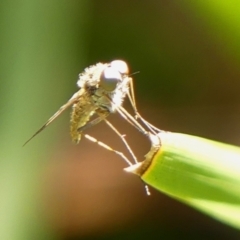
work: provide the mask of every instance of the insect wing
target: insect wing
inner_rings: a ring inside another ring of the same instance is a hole
[[[72,105],[77,102],[79,98],[79,94],[81,93],[78,92],[76,93],[72,96],[72,97],[67,103],[60,107],[58,111],[50,118],[48,120],[39,130],[32,135],[33,136],[29,138],[23,145],[24,146],[37,135],[42,131],[49,125],[68,108]]]

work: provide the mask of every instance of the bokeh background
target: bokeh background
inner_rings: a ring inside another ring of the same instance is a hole
[[[1,1],[0,6],[1,55],[0,60],[0,137],[0,239],[88,239],[125,239],[240,239],[239,231],[214,220],[152,189],[152,197],[147,197],[142,183],[137,177],[123,172],[126,165],[119,157],[84,139],[77,146],[72,144],[69,135],[69,114],[65,113],[45,131],[23,148],[22,144],[64,103],[77,91],[76,83],[78,75],[84,68],[99,61],[106,62],[116,59],[125,59],[129,64],[132,72],[141,71],[134,78],[138,109],[145,118],[161,129],[196,135],[240,146],[240,0],[225,1],[183,0],[144,0],[140,1],[112,0],[72,0],[68,1],[60,0],[41,1],[35,0]],[[149,149],[150,143],[116,114],[108,118],[126,137],[140,161]],[[120,140],[102,123],[86,132],[127,154]],[[130,109],[127,102],[124,107]]]

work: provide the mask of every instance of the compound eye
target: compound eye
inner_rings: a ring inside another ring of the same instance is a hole
[[[129,72],[128,65],[126,64],[127,63],[121,60],[115,60],[111,62],[110,65],[110,66],[114,68],[119,72],[124,75],[127,75]]]
[[[118,83],[122,81],[122,77],[119,71],[116,69],[112,67],[106,67],[108,68],[104,69],[100,77],[100,84],[106,91],[110,91],[110,92],[115,90]]]

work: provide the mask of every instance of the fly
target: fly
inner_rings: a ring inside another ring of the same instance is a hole
[[[66,104],[62,105],[54,115],[48,119],[46,123],[25,142],[23,146],[25,145],[49,125],[67,109],[72,106],[72,109],[70,121],[70,132],[72,140],[76,144],[80,142],[84,130],[93,126],[103,121],[120,137],[133,159],[135,163],[138,163],[137,159],[134,153],[131,149],[125,138],[107,119],[110,114],[117,111],[124,119],[144,135],[151,140],[152,136],[156,136],[161,130],[157,128],[148,122],[141,116],[137,110],[134,94],[133,82],[131,77],[129,75],[129,69],[127,63],[121,60],[115,60],[109,63],[98,63],[87,68],[80,74],[77,83],[79,90],[70,98]],[[110,151],[112,151],[119,155],[129,166],[133,165],[125,155],[91,136],[84,134],[86,138]],[[122,104],[126,96],[127,96],[132,106],[134,113],[133,117],[126,109],[122,107]],[[145,185],[147,194],[150,195],[150,193],[147,185]],[[93,115],[97,116],[93,119],[92,119]],[[145,130],[144,126],[147,127]]]
[[[33,138],[42,131],[68,108],[72,105],[72,109],[70,123],[70,133],[73,142],[77,144],[81,140],[82,132],[86,129],[93,126],[106,119],[109,115],[117,110],[122,105],[123,101],[127,94],[129,95],[129,89],[132,78],[128,76],[129,71],[128,66],[123,60],[115,60],[109,63],[98,63],[85,69],[83,73],[79,74],[79,78],[77,82],[79,89],[68,101],[67,103],[60,107],[60,109],[36,132],[24,144],[25,145]],[[90,119],[93,115],[97,115],[94,119]]]

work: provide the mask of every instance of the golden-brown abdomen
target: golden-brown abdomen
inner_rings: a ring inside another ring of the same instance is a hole
[[[78,131],[79,128],[84,126],[89,120],[91,116],[94,112],[96,109],[96,107],[91,100],[91,99],[88,93],[86,92],[80,96],[80,97],[78,102],[73,105],[71,116],[70,125],[70,131],[71,137],[73,142],[77,144],[81,139],[81,135],[82,133]]]

